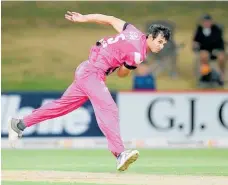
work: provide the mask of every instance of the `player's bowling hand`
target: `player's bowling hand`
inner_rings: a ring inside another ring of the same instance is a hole
[[[85,16],[84,16],[81,14],[80,13],[67,11],[66,15],[65,13],[65,18],[70,21],[73,22],[86,22],[86,20]]]

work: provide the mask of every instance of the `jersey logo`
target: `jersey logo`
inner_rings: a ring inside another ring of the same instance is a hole
[[[138,33],[136,32],[129,32],[129,39],[132,40],[139,40],[140,38]]]

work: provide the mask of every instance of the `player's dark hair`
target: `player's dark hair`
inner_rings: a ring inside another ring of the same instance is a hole
[[[169,41],[171,34],[171,30],[169,28],[162,25],[154,24],[153,24],[149,27],[148,32],[148,33],[147,37],[150,33],[152,35],[153,39],[155,38],[160,34],[168,41]]]

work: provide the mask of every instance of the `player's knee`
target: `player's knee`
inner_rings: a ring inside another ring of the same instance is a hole
[[[115,105],[112,110],[111,114],[112,116],[115,121],[115,122],[119,122],[119,112],[117,106]]]
[[[109,105],[107,109],[112,112],[114,113],[118,113],[118,108],[116,104],[113,104]]]
[[[118,113],[118,108],[115,102],[111,103],[103,102],[103,103],[99,105],[101,106],[99,106],[101,111],[109,113],[111,112],[114,113]]]
[[[119,114],[119,111],[117,106],[116,103],[113,107],[113,113],[117,115]]]
[[[117,118],[119,115],[119,113],[118,108],[116,104],[111,104],[113,105],[109,105],[106,109],[106,110],[109,115],[113,115],[112,116]]]

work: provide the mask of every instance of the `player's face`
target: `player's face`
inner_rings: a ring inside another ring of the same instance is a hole
[[[167,42],[165,38],[160,34],[155,38],[153,39],[152,35],[149,35],[148,42],[147,41],[148,46],[152,52],[157,53],[161,51],[164,47],[164,46]]]

